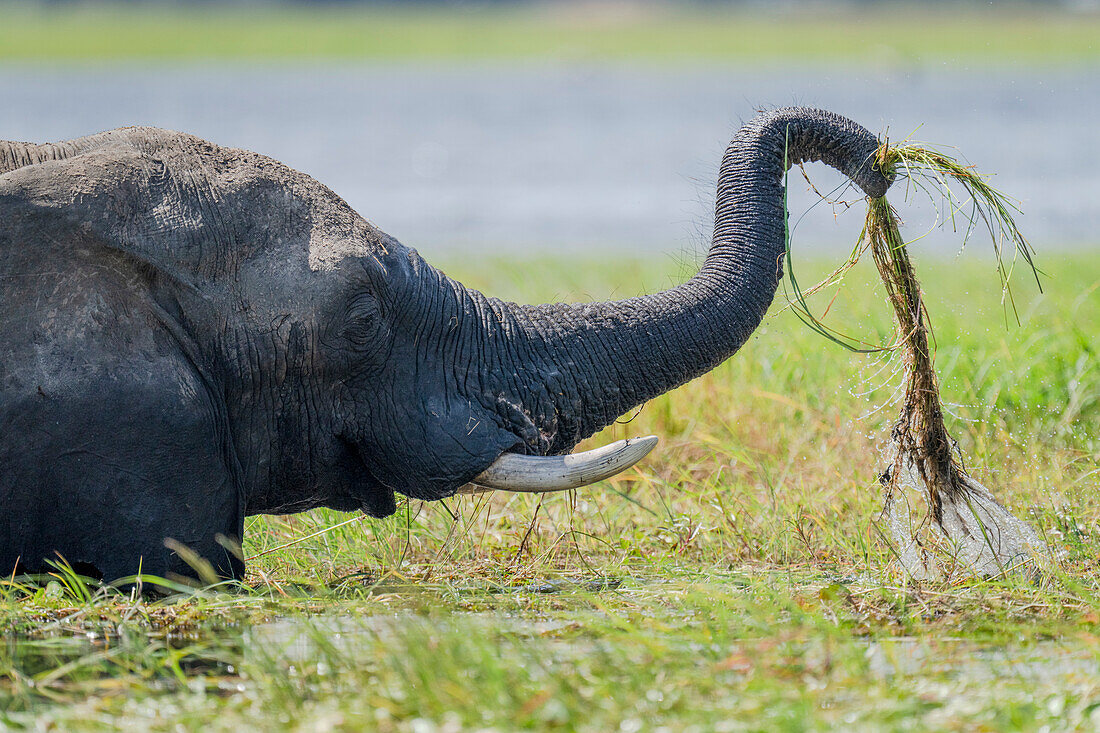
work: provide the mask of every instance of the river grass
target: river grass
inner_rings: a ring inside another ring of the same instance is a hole
[[[1093,62],[1100,58],[1100,15],[1051,9],[1034,10],[972,7],[963,11],[950,6],[925,10],[908,8],[813,11],[761,12],[708,11],[621,5],[541,5],[518,9],[469,6],[414,11],[333,5],[321,8],[196,6],[191,8],[67,3],[32,7],[0,0],[0,61],[190,61],[213,60],[290,61],[317,60],[440,61],[537,59],[541,60],[764,63],[847,62],[881,67],[902,64],[1055,64]]]
[[[1020,325],[1002,305],[993,264],[979,257],[915,262],[927,288],[949,428],[961,442],[971,471],[1019,515],[1029,518],[1061,555],[1046,574],[914,584],[897,572],[879,517],[876,440],[886,437],[900,376],[890,361],[844,351],[814,334],[778,301],[772,315],[738,355],[701,379],[653,401],[600,439],[655,433],[663,441],[647,460],[619,478],[577,492],[543,498],[495,495],[405,505],[387,521],[360,520],[285,548],[288,543],[353,517],[330,511],[248,521],[245,553],[252,557],[246,587],[187,592],[159,600],[91,591],[63,573],[47,582],[0,586],[0,726],[95,730],[544,730],[1013,730],[1093,728],[1100,723],[1100,370],[1100,259],[1094,253],[1040,256],[1044,294],[1020,277],[1014,295]],[[677,283],[694,265],[663,260],[465,261],[446,269],[494,295],[527,301],[632,295]],[[812,301],[830,309],[827,319],[869,340],[889,341],[891,319],[869,262],[850,274],[842,294]],[[837,263],[798,260],[799,279],[807,283]]]

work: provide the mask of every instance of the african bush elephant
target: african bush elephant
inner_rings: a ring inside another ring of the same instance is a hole
[[[450,496],[470,481],[500,488],[571,487],[622,468],[648,450],[652,441],[577,457],[565,468],[558,457],[635,406],[706,372],[735,353],[757,327],[777,291],[785,245],[784,171],[792,164],[820,159],[843,172],[870,196],[882,196],[891,182],[872,165],[879,142],[867,129],[833,113],[797,108],[764,112],[739,130],[724,155],[718,180],[713,244],[699,274],[669,291],[619,301],[528,306],[491,299],[454,281],[365,220],[322,184],[269,158],[162,129],[130,127],[56,144],[0,143],[0,573],[37,569],[56,556],[109,580],[137,572],[194,574],[166,539],[191,547],[225,577],[241,577],[244,563],[228,548],[241,539],[245,515],[298,512],[318,505],[382,517],[395,511],[395,491],[426,501]]]

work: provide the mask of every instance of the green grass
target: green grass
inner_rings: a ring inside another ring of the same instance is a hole
[[[245,552],[253,556],[247,589],[184,593],[162,600],[90,594],[63,573],[47,584],[0,587],[0,726],[71,729],[352,730],[792,730],[841,728],[867,730],[1094,728],[1100,721],[1100,387],[1100,256],[1039,254],[1045,294],[1021,279],[1015,291],[1021,326],[1007,327],[994,263],[977,257],[949,260],[923,257],[914,249],[939,347],[936,359],[952,433],[962,441],[969,468],[1015,513],[1028,517],[1063,555],[1045,576],[912,584],[899,575],[878,526],[877,443],[896,416],[891,398],[902,377],[878,357],[852,354],[811,332],[778,300],[773,314],[739,355],[704,377],[646,405],[629,424],[612,426],[600,440],[655,432],[663,439],[654,454],[622,477],[571,494],[539,497],[497,495],[408,504],[387,521],[360,520],[287,548],[273,549],[352,516],[330,511],[249,520]],[[678,283],[691,267],[658,259],[626,262],[466,262],[448,271],[496,296],[521,300],[623,296]],[[876,342],[888,341],[893,323],[870,262],[850,272],[839,296],[819,295],[811,304],[833,304],[825,321]],[[837,263],[800,258],[799,277],[808,283]]]
[[[871,64],[875,67],[915,63],[1081,63],[1100,59],[1100,15],[993,8],[917,10],[907,9],[785,13],[705,12],[654,8],[542,7],[514,10],[475,7],[418,11],[329,7],[305,10],[287,8],[223,9],[212,6],[194,10],[127,6],[69,5],[35,9],[0,1],[0,60],[157,60],[435,60],[524,59],[607,60],[637,59],[663,63],[696,60],[744,63],[834,61]]]

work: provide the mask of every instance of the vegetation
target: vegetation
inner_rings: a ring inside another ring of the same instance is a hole
[[[780,297],[769,319],[740,354],[708,375],[652,402],[596,440],[655,433],[663,442],[640,466],[619,478],[568,494],[543,497],[488,495],[406,505],[387,521],[361,520],[331,510],[249,520],[245,553],[253,557],[246,587],[184,592],[162,600],[90,590],[63,570],[37,583],[10,580],[0,585],[0,726],[75,729],[495,730],[536,729],[589,730],[1018,729],[1095,727],[1100,721],[1100,433],[1100,261],[1094,253],[1040,256],[1044,294],[1018,279],[1014,299],[1020,325],[1002,303],[993,261],[928,259],[915,248],[927,306],[935,315],[936,365],[949,425],[970,461],[967,469],[1062,553],[1052,573],[912,584],[897,571],[881,510],[876,439],[889,433],[904,376],[897,360],[845,351],[805,327]],[[495,295],[520,300],[599,298],[670,286],[695,266],[638,260],[630,263],[462,262],[447,271]],[[888,343],[895,328],[874,267],[869,261],[849,272],[826,317],[869,343]],[[805,281],[820,279],[832,264],[801,259],[796,263]]]
[[[311,59],[446,60],[510,59],[599,60],[641,59],[661,63],[698,60],[744,63],[830,61],[874,64],[874,68],[911,63],[1077,63],[1100,59],[1100,15],[1044,9],[1032,11],[991,8],[876,9],[782,13],[686,10],[620,6],[552,5],[510,9],[477,6],[424,10],[338,6],[317,8],[269,7],[242,8],[112,5],[66,3],[32,8],[0,1],[0,60],[259,60],[270,61]]]

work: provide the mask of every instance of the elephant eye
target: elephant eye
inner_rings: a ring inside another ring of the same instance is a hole
[[[345,323],[342,329],[343,336],[356,345],[369,345],[378,338],[379,313],[377,306],[372,298],[364,295],[355,298],[349,305]]]
[[[358,345],[367,345],[373,340],[377,332],[376,325],[376,319],[373,314],[358,317],[346,325],[343,331],[344,336],[352,342]]]

